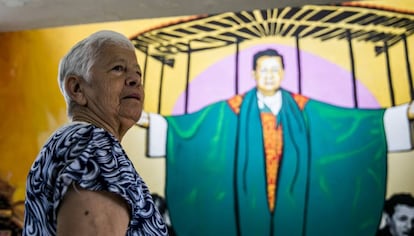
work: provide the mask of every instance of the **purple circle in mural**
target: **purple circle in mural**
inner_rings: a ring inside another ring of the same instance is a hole
[[[283,88],[294,93],[299,93],[299,71],[296,53],[296,49],[288,46],[272,44],[260,44],[240,51],[239,56],[239,80],[238,87],[236,90],[236,68],[235,55],[228,56],[216,62],[192,80],[189,87],[188,112],[193,112],[198,110],[209,104],[232,97],[237,93],[241,94],[256,86],[252,75],[253,67],[253,56],[256,52],[270,48],[278,51],[284,57],[285,71],[285,76],[281,86]],[[313,54],[301,51],[301,94],[307,97],[334,105],[344,107],[355,107],[354,102],[352,74],[340,66]],[[361,108],[379,108],[380,106],[378,102],[372,94],[363,84],[356,80],[358,106]],[[185,93],[183,93],[177,101],[172,114],[175,115],[184,113]]]

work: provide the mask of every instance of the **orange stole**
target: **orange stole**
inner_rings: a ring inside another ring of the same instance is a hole
[[[231,98],[227,100],[227,102],[230,108],[232,109],[235,114],[239,114],[240,112],[240,107],[242,103],[243,99],[243,96],[241,95],[236,95]]]
[[[263,132],[265,153],[266,175],[267,184],[267,188],[268,204],[270,212],[274,212],[278,174],[282,151],[283,144],[282,129],[281,125],[276,126],[276,117],[271,113],[261,113],[261,119]]]

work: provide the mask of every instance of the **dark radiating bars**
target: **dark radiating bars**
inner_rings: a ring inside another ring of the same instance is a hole
[[[288,37],[295,37],[297,46],[298,76],[298,92],[303,94],[303,86],[300,56],[300,40],[304,38],[318,39],[322,41],[329,40],[344,40],[348,41],[352,78],[354,107],[358,107],[357,85],[355,73],[354,54],[352,46],[353,42],[360,41],[371,43],[378,56],[382,54],[387,57],[386,47],[380,43],[385,42],[388,49],[400,42],[404,42],[405,57],[407,74],[410,86],[409,91],[412,100],[414,96],[413,81],[408,53],[407,38],[414,34],[414,17],[412,13],[364,7],[340,5],[307,5],[300,7],[290,7],[225,13],[199,16],[146,31],[131,39],[137,49],[159,61],[163,56],[173,57],[178,53],[187,53],[187,66],[185,104],[185,113],[188,114],[190,69],[191,54],[199,51],[219,48],[258,38],[271,36]],[[236,69],[235,93],[239,93],[238,69]],[[394,91],[390,90],[390,95],[395,105]],[[145,75],[147,65],[143,68]],[[193,40],[198,42],[190,45]],[[151,45],[151,52],[147,49]]]

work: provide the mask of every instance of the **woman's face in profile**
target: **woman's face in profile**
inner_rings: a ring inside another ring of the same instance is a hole
[[[103,47],[103,49],[92,67],[90,71],[90,78],[86,83],[88,107],[102,119],[110,123],[114,120],[118,121],[122,124],[131,126],[137,122],[142,112],[144,100],[144,92],[141,83],[141,70],[136,57],[135,51],[131,49],[112,44]]]

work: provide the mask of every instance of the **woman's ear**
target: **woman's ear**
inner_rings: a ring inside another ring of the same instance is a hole
[[[389,215],[390,214],[384,213],[383,214],[383,221],[385,222],[385,226],[388,226],[390,223],[391,219]]]
[[[83,90],[81,85],[83,81],[81,80],[83,79],[78,76],[69,76],[65,81],[65,88],[66,92],[71,99],[75,102],[80,105],[86,105],[87,103],[87,101]]]

